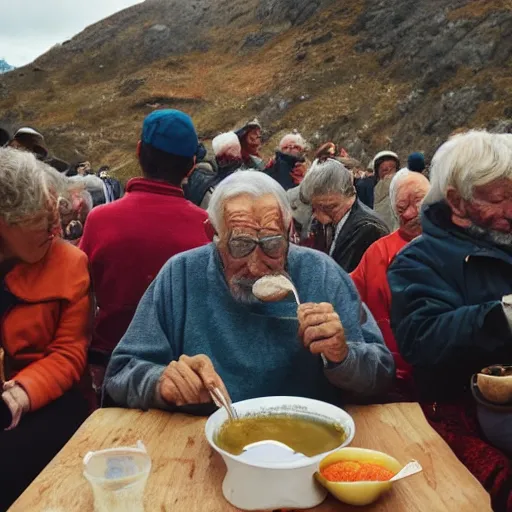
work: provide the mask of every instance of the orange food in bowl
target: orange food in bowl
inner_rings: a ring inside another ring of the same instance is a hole
[[[321,470],[322,476],[327,480],[333,482],[349,482],[372,481],[388,481],[396,474],[391,471],[377,464],[372,463],[347,460],[343,460],[334,463]]]

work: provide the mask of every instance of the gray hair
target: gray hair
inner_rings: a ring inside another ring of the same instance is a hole
[[[398,218],[396,203],[398,192],[401,186],[410,181],[422,181],[426,184],[429,185],[427,178],[420,173],[411,171],[407,168],[403,168],[395,174],[391,180],[389,192],[390,198],[391,207],[396,218]]]
[[[305,202],[310,203],[314,196],[332,193],[338,193],[346,197],[352,197],[356,195],[354,184],[353,174],[337,160],[332,159],[328,159],[322,162],[315,161],[306,175],[300,186],[300,193]]]
[[[28,220],[44,211],[48,207],[48,203],[52,198],[51,183],[46,174],[43,166],[32,153],[9,148],[0,148],[0,217],[9,224],[15,224],[22,221]]]
[[[469,132],[453,136],[439,148],[433,158],[430,173],[432,188],[425,200],[425,204],[431,204],[445,199],[448,189],[453,186],[465,200],[472,199],[474,187],[484,185],[501,178],[512,179],[512,134],[492,134],[485,131],[469,131]]]
[[[308,150],[308,145],[305,139],[304,139],[300,133],[296,132],[292,132],[287,134],[283,136],[279,144],[279,148],[281,151],[281,149],[287,142],[291,141],[295,144],[299,146],[304,150]]]
[[[220,183],[215,189],[210,200],[208,208],[209,221],[218,233],[223,223],[224,205],[227,200],[246,194],[256,198],[266,195],[270,195],[274,196],[280,207],[285,227],[288,229],[291,223],[292,217],[290,204],[286,193],[279,183],[269,176],[262,172],[258,171],[238,171],[229,176]]]

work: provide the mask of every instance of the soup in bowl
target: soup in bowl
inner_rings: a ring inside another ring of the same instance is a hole
[[[239,416],[239,420],[229,421],[225,409],[220,409],[209,418],[205,428],[207,440],[215,451],[221,455],[227,466],[227,473],[223,483],[223,494],[231,504],[243,510],[272,510],[282,508],[301,509],[314,508],[326,498],[326,492],[313,478],[321,459],[330,453],[349,444],[353,439],[355,432],[354,422],[348,413],[333,405],[314,400],[295,397],[265,397],[232,404]]]

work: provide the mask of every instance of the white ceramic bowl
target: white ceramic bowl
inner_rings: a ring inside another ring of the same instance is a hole
[[[355,425],[350,415],[338,407],[322,402],[305,398],[280,396],[258,398],[235,403],[234,407],[240,416],[248,414],[296,414],[338,423],[343,427],[347,435],[345,442],[333,450],[311,457],[295,454],[281,447],[276,443],[251,449],[238,456],[233,455],[219,448],[214,442],[214,435],[228,418],[225,409],[220,409],[209,418],[205,427],[206,437],[212,448],[221,455],[227,466],[227,473],[223,483],[223,493],[228,502],[240,509],[249,511],[260,510],[272,510],[284,508],[295,509],[308,509],[318,505],[325,499],[327,492],[313,479],[319,463],[326,455],[350,444],[355,434]]]

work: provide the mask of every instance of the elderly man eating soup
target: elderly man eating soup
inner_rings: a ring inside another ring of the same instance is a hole
[[[105,391],[116,404],[143,409],[155,407],[171,410],[179,406],[210,402],[208,390],[214,387],[228,390],[234,401],[270,395],[293,395],[338,402],[343,392],[367,397],[385,392],[394,379],[394,363],[372,316],[362,303],[348,275],[329,257],[316,251],[290,245],[288,239],[291,215],[285,191],[275,180],[256,170],[233,174],[219,185],[212,196],[208,211],[216,235],[212,244],[171,258],[147,291],[127,332],[113,353],[106,375]],[[285,272],[292,278],[303,304],[298,308],[294,300],[271,303],[260,302],[253,294],[252,286],[259,277]]]

